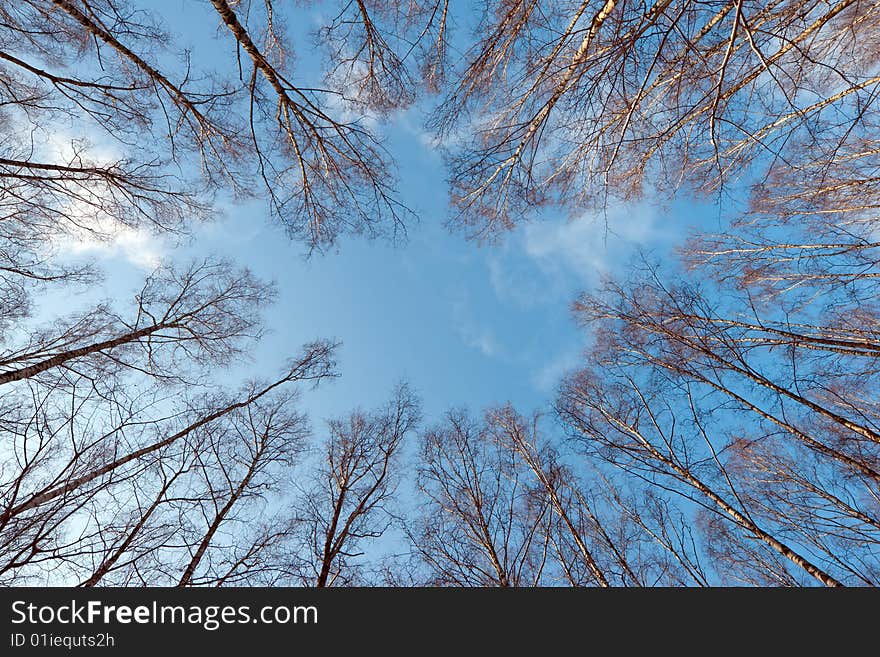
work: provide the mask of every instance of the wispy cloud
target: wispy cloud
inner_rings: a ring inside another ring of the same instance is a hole
[[[572,220],[543,220],[526,224],[513,234],[504,247],[489,254],[486,259],[490,282],[498,299],[524,308],[569,301],[572,295],[597,284],[604,275],[625,264],[638,248],[657,243],[661,235],[656,223],[658,217],[648,205],[639,205],[625,209],[611,209],[603,216],[586,216]]]
[[[454,329],[464,344],[468,347],[477,350],[487,358],[501,356],[501,347],[495,333],[490,326],[480,320],[471,309],[468,297],[464,295],[452,304],[452,316]]]
[[[422,115],[417,111],[399,112],[394,121],[395,127],[412,136],[420,149],[428,157],[439,157],[442,149],[450,149],[454,150],[458,147],[466,145],[471,139],[475,129],[475,123],[471,122],[458,126],[441,137],[437,135],[435,131],[427,129],[424,125]]]
[[[498,353],[498,345],[496,340],[490,331],[485,329],[475,331],[472,329],[467,328],[460,331],[464,343],[469,347],[477,349],[486,357],[492,357]]]
[[[583,346],[575,345],[561,351],[544,363],[533,373],[531,378],[533,386],[539,391],[543,393],[551,392],[560,382],[564,376],[578,367],[582,362]]]
[[[91,255],[101,259],[121,258],[136,267],[150,271],[159,266],[165,254],[166,246],[163,240],[148,231],[119,224],[113,226],[101,226],[100,237],[87,231],[72,236],[61,244],[56,244],[55,248],[63,255],[76,256]]]
[[[89,254],[103,260],[122,258],[135,267],[151,271],[158,266],[167,250],[166,242],[149,230],[126,225],[106,215],[96,215],[95,210],[84,202],[73,200],[63,209],[78,228],[67,231],[53,240],[49,248],[63,256],[75,257]],[[100,165],[116,162],[122,157],[117,149],[105,141],[79,138],[75,139],[62,131],[50,134],[42,148],[50,161],[70,162],[86,152],[89,160]]]
[[[534,222],[524,227],[522,240],[523,250],[546,274],[553,276],[574,276],[583,284],[595,284],[601,276],[614,268],[629,257],[635,249],[654,241],[657,237],[656,214],[648,205],[610,209],[605,216],[586,216],[569,221]]]
[[[522,256],[522,248],[512,249],[507,248],[487,255],[486,264],[488,269],[489,281],[496,296],[500,301],[522,309],[530,309],[547,303],[555,294],[549,294],[546,277],[533,261]]]

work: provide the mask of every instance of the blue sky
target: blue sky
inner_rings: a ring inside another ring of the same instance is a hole
[[[279,298],[266,315],[269,332],[242,373],[270,376],[279,371],[285,357],[296,353],[302,343],[320,337],[335,338],[344,343],[338,354],[342,377],[303,398],[315,420],[383,402],[396,381],[408,380],[422,396],[429,421],[454,405],[474,409],[509,401],[525,412],[546,407],[553,400],[555,385],[566,371],[575,366],[586,339],[572,321],[569,306],[579,292],[596,284],[604,273],[622,270],[636,250],[645,249],[661,255],[680,240],[688,225],[704,222],[707,208],[681,202],[662,212],[650,204],[608,209],[608,217],[586,215],[572,220],[553,213],[508,235],[500,244],[478,245],[447,229],[448,205],[443,164],[430,136],[421,129],[425,108],[418,106],[394,116],[380,128],[387,135],[387,146],[399,166],[401,200],[415,211],[419,220],[409,223],[407,239],[397,244],[357,237],[343,238],[334,251],[305,258],[303,246],[287,238],[282,228],[272,225],[261,200],[225,206],[225,215],[195,229],[191,240],[179,246],[144,233],[123,232],[115,243],[69,245],[72,254],[102,258],[108,274],[102,289],[110,297],[130,296],[142,276],[161,258],[181,260],[213,254],[224,256],[277,283]],[[200,33],[192,26],[217,24],[198,3],[170,0],[165,5],[170,31],[193,48],[200,62],[218,47],[213,28]],[[307,48],[299,48],[298,70],[303,78],[316,78],[319,64]],[[184,35],[174,25],[188,25]],[[293,34],[307,32],[305,24]]]

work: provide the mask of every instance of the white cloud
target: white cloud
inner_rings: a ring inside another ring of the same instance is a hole
[[[114,226],[101,226],[100,237],[87,231],[66,238],[63,244],[55,244],[55,248],[63,255],[75,256],[84,255],[93,255],[102,259],[122,258],[134,266],[149,271],[156,269],[161,263],[165,250],[165,244],[161,239],[148,231],[118,224]]]
[[[45,151],[45,156],[50,160],[69,162],[80,156],[86,157],[90,161],[102,164],[113,162],[122,159],[122,155],[117,146],[104,139],[100,139],[93,135],[75,137],[64,131],[56,131],[47,134],[42,147]]]
[[[612,209],[604,216],[586,216],[573,220],[539,220],[524,225],[509,238],[506,244],[486,256],[489,279],[497,298],[524,308],[570,301],[573,295],[598,283],[605,274],[625,264],[638,248],[661,243],[665,237],[656,226],[657,215],[649,205],[643,204]]]
[[[565,375],[575,369],[582,361],[583,346],[576,346],[567,349],[557,354],[537,369],[532,376],[532,383],[538,391],[545,393],[552,391],[560,382]]]
[[[399,112],[394,118],[395,127],[412,136],[425,154],[430,157],[439,157],[443,148],[454,149],[465,145],[473,140],[473,135],[476,129],[476,122],[471,122],[460,125],[441,138],[432,130],[425,129],[421,113],[411,110]]]
[[[470,311],[467,295],[466,294],[453,303],[452,308],[453,325],[455,331],[466,346],[477,350],[486,357],[500,356],[501,347],[492,329],[476,319]]]
[[[525,254],[535,262],[545,274],[553,276],[576,276],[581,284],[594,284],[602,275],[621,263],[638,247],[650,243],[659,236],[655,225],[656,215],[648,205],[636,205],[625,208],[615,208],[602,217],[584,217],[570,221],[536,222],[526,225],[523,230],[522,244]]]
[[[152,271],[160,264],[167,247],[162,239],[148,230],[128,226],[106,215],[96,215],[95,211],[84,202],[73,200],[65,208],[65,212],[79,227],[54,237],[49,247],[60,255],[73,257],[91,255],[102,259],[121,258],[138,268]],[[75,138],[64,132],[55,132],[47,135],[42,147],[47,161],[71,162],[81,155],[100,165],[118,161],[122,156],[116,147],[104,140],[97,140],[92,137]]]
[[[349,124],[357,124],[373,133],[378,133],[386,117],[364,104],[363,99],[357,97],[360,91],[357,86],[358,82],[368,77],[367,63],[355,59],[348,65],[339,67],[326,81],[328,88],[335,92],[322,95],[322,99],[330,116],[341,122]]]
[[[459,331],[464,342],[469,347],[477,349],[486,357],[493,357],[498,351],[498,345],[492,333],[486,329],[474,331],[469,329]]]

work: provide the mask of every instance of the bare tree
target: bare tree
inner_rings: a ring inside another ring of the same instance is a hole
[[[674,191],[682,187],[702,192],[716,191],[747,169],[759,181],[772,163],[796,160],[805,143],[846,144],[858,137],[862,117],[872,115],[878,80],[873,64],[880,13],[877,3],[849,0],[833,3],[662,0],[647,4],[619,1],[489,2],[452,87],[433,122],[441,135],[456,135],[450,155],[454,203],[461,209],[460,221],[474,235],[489,236],[512,226],[548,202],[575,209],[602,207],[606,199],[629,199],[649,191]]]
[[[579,478],[572,467],[563,463],[561,453],[539,432],[537,416],[529,424],[509,406],[489,412],[489,416],[501,439],[533,473],[536,486],[535,495],[544,496],[558,521],[549,525],[548,539],[564,582],[570,585],[633,586],[696,584],[705,586],[709,583],[698,554],[694,549],[691,531],[676,517],[666,502],[650,493],[642,502],[625,493],[597,468],[590,468]]]
[[[203,187],[231,189],[242,195],[250,194],[255,180],[263,183],[273,212],[290,231],[313,248],[328,246],[342,231],[400,229],[406,211],[393,190],[390,162],[377,132],[367,125],[357,107],[381,114],[412,103],[424,77],[436,80],[444,50],[446,11],[441,2],[385,3],[344,3],[318,43],[328,46],[330,69],[325,80],[293,84],[292,37],[284,25],[283,9],[271,3],[211,1],[213,17],[226,35],[230,64],[217,74],[212,62],[198,61],[166,32],[157,13],[119,0],[31,0],[0,5],[4,25],[0,40],[0,75],[3,81],[4,124],[44,137],[50,122],[63,121],[79,134],[103,132],[122,156],[97,160],[81,139],[72,144],[72,153],[61,159],[37,140],[5,137],[0,158],[0,175],[13,191],[8,202],[26,215],[22,223],[63,231],[71,226],[101,234],[116,225],[148,224],[163,230],[182,227],[196,214],[205,214]],[[179,55],[180,67],[165,67],[161,54]]]
[[[727,563],[729,577],[753,583],[789,583],[802,581],[780,559],[791,561],[824,584],[871,583],[877,575],[873,555],[878,477],[877,439],[872,398],[874,355],[846,344],[847,336],[832,329],[770,322],[757,318],[725,317],[691,285],[663,286],[654,274],[627,287],[609,287],[603,296],[583,297],[578,309],[603,335],[589,368],[568,383],[560,405],[564,416],[584,441],[609,461],[657,485],[671,487],[712,512],[704,522],[715,568]]]
[[[446,424],[426,434],[419,481],[425,504],[409,535],[416,561],[407,577],[414,583],[466,586],[604,586],[708,585],[710,574],[706,572],[694,536],[683,515],[654,491],[626,490],[593,465],[583,468],[583,457],[573,453],[563,455],[553,439],[540,429],[538,416],[528,421],[509,406],[488,409],[481,424],[458,412],[448,414]]]
[[[416,526],[411,532],[413,548],[425,562],[431,584],[465,586],[533,586],[541,583],[550,548],[544,528],[552,519],[552,512],[544,498],[533,496],[526,469],[513,451],[506,448],[493,433],[490,425],[476,421],[462,411],[451,411],[443,424],[427,431],[423,436],[418,485],[426,500]]]
[[[880,351],[878,233],[877,53],[880,49],[880,3],[711,0],[487,1],[458,62],[448,61],[452,3],[435,0],[333,2],[313,40],[327,61],[320,73],[295,67],[296,37],[285,8],[270,1],[213,0],[203,8],[229,58],[218,66],[188,53],[155,10],[122,0],[0,0],[0,520],[0,582],[144,585],[305,584],[327,586],[373,582],[383,541],[406,543],[394,530],[397,488],[413,483],[422,506],[402,524],[412,559],[387,561],[388,581],[463,586],[592,585],[876,585],[880,580],[880,410],[876,380]],[[143,284],[129,310],[113,300],[49,321],[36,321],[42,292],[95,281],[99,267],[58,257],[68,240],[111,240],[127,229],[177,235],[214,213],[214,195],[264,196],[275,218],[311,250],[327,248],[345,233],[397,234],[409,213],[395,190],[393,159],[382,144],[383,121],[416,102],[423,91],[445,93],[430,122],[446,151],[457,221],[474,237],[493,237],[550,205],[576,213],[646,196],[712,195],[732,208],[714,235],[701,228],[678,251],[687,272],[644,267],[581,298],[574,311],[591,333],[590,354],[561,388],[557,410],[576,450],[507,405],[476,418],[456,410],[422,435],[415,482],[404,481],[405,439],[420,421],[419,401],[404,385],[386,406],[330,421],[317,458],[294,390],[335,375],[332,342],[310,343],[277,374],[229,391],[216,384],[225,366],[246,355],[263,333],[259,311],[274,298],[272,287],[222,261],[161,265]]]
[[[327,427],[327,436],[321,448],[320,463],[308,471],[308,484],[301,485],[301,498],[294,501],[293,531],[302,536],[302,544],[296,555],[299,582],[319,587],[347,585],[364,580],[356,561],[389,530],[396,515],[392,507],[399,482],[402,452],[407,435],[413,431],[420,418],[420,402],[406,385],[399,385],[388,405],[371,412],[356,411],[347,417],[330,420]]]
[[[246,197],[262,182],[276,217],[312,249],[329,245],[344,231],[399,229],[405,210],[394,194],[391,167],[376,129],[363,116],[379,117],[413,102],[425,74],[436,87],[445,36],[446,9],[437,4],[358,3],[355,15],[345,3],[325,34],[332,65],[325,78],[293,85],[291,35],[273,4],[213,2],[208,11],[221,30],[230,57],[223,67],[192,57],[163,26],[158,12],[120,0],[29,0],[0,3],[0,192],[0,433],[0,577],[7,583],[29,582],[212,585],[276,580],[290,576],[289,555],[280,550],[293,536],[269,510],[289,483],[281,476],[305,447],[306,419],[297,410],[290,384],[316,383],[334,374],[331,342],[310,343],[274,380],[244,384],[238,393],[224,393],[216,383],[224,368],[246,354],[262,334],[260,312],[275,296],[272,287],[224,262],[209,260],[186,267],[165,263],[149,276],[128,311],[112,300],[76,314],[37,324],[34,298],[51,286],[92,283],[101,273],[96,266],[58,257],[69,240],[111,240],[126,229],[176,235],[213,212],[212,195],[220,191]],[[382,478],[340,540],[347,546],[358,540],[363,517],[372,522],[394,485]],[[362,445],[368,478],[376,471],[376,450],[396,451],[398,444],[382,434],[375,445]],[[337,546],[331,560],[337,564],[345,548]],[[357,92],[350,96],[352,76],[359,76]]]
[[[333,374],[332,343],[312,343],[274,382],[249,384],[239,394],[220,394],[205,376],[241,352],[260,332],[258,308],[272,291],[248,275],[223,264],[207,262],[178,273],[170,268],[152,277],[138,295],[131,319],[102,307],[52,331],[34,331],[23,345],[6,350],[0,397],[3,412],[2,480],[0,484],[0,567],[7,582],[28,581],[50,572],[59,583],[70,577],[99,581],[130,557],[120,551],[119,541],[136,541],[173,492],[163,488],[192,481],[194,471],[206,471],[205,453],[222,448],[203,436],[246,412],[254,412],[291,382],[317,382]],[[254,470],[279,459],[269,444],[252,454]],[[260,488],[253,473],[234,499],[250,495]],[[80,570],[103,554],[90,576]],[[222,434],[243,433],[233,422]],[[276,426],[282,414],[280,408],[269,415]],[[119,508],[118,516],[107,510]]]

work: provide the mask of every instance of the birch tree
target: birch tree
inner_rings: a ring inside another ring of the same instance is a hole
[[[864,120],[872,121],[877,84],[875,65],[880,9],[875,2],[828,2],[662,1],[647,4],[616,0],[597,2],[485,2],[481,20],[433,123],[440,136],[453,137],[449,151],[453,197],[460,225],[472,236],[491,237],[538,213],[537,209],[549,204],[578,213],[642,196],[678,192],[717,193],[742,181],[742,172],[760,182],[777,163],[799,162],[804,150],[819,145],[824,161],[857,145]]]
[[[874,383],[872,355],[854,351],[807,328],[725,316],[691,284],[665,285],[650,277],[582,299],[578,312],[603,335],[588,367],[565,386],[560,407],[564,417],[583,442],[609,462],[639,476],[653,486],[669,487],[706,509],[705,526],[714,566],[734,579],[756,583],[804,583],[786,560],[823,584],[870,583],[875,576],[874,549],[878,461],[872,390]]]
[[[377,564],[376,544],[393,528],[401,513],[396,497],[402,476],[404,442],[420,421],[420,402],[407,385],[399,385],[387,405],[371,412],[355,411],[346,417],[327,421],[327,435],[318,455],[319,463],[308,470],[307,484],[299,485],[300,497],[293,502],[292,530],[299,538],[292,556],[297,574],[295,582],[319,587],[340,586],[368,582],[374,574],[368,571]]]

